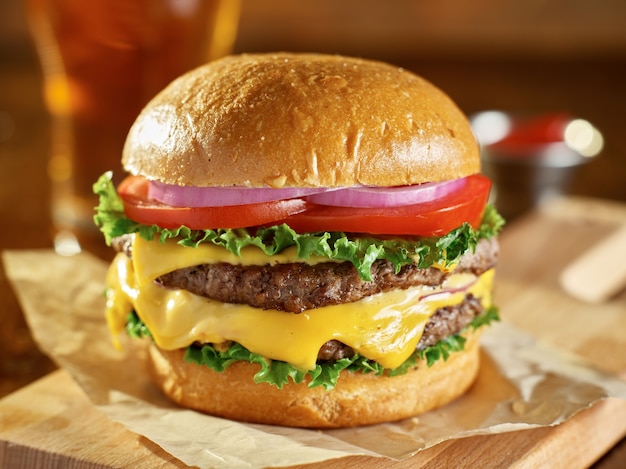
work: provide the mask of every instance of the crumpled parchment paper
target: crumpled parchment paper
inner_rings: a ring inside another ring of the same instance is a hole
[[[482,337],[482,365],[477,381],[467,394],[445,407],[404,421],[358,428],[321,431],[246,424],[220,419],[177,407],[164,398],[143,372],[145,352],[141,341],[125,340],[123,352],[116,350],[112,345],[103,314],[104,302],[103,285],[107,264],[87,254],[64,258],[48,250],[3,252],[6,273],[15,289],[34,337],[41,350],[69,372],[98,408],[130,430],[146,437],[188,465],[219,468],[238,467],[261,468],[311,463],[353,455],[362,455],[400,460],[409,457],[418,451],[449,439],[559,424],[599,400],[608,397],[626,398],[626,383],[617,377],[595,369],[576,357],[543,344],[505,322],[492,326]]]

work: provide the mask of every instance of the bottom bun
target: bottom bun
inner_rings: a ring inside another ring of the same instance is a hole
[[[220,373],[206,367],[184,361],[184,350],[164,351],[152,345],[149,352],[151,373],[155,382],[170,399],[182,406],[229,419],[247,422],[299,427],[320,428],[348,427],[393,421],[414,416],[444,405],[466,392],[476,378],[479,367],[479,332],[469,332],[464,351],[452,353],[446,361],[440,360],[428,368],[425,362],[418,362],[417,367],[402,375],[392,377],[356,372],[343,371],[335,388],[326,392],[322,387],[308,388],[306,382],[298,384],[291,382],[280,389],[266,383],[256,384],[253,380],[254,374],[259,371],[259,365],[246,362],[236,362]]]

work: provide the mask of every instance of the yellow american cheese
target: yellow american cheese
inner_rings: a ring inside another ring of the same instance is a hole
[[[271,359],[286,361],[301,369],[314,369],[319,348],[328,340],[336,339],[350,346],[363,356],[375,360],[385,367],[394,368],[403,363],[413,352],[431,315],[439,308],[461,302],[468,292],[480,298],[485,307],[490,306],[493,275],[492,269],[478,278],[468,273],[452,274],[440,288],[423,286],[377,294],[353,303],[323,307],[296,314],[272,310],[263,310],[246,305],[228,304],[198,296],[184,290],[164,289],[152,281],[157,277],[172,270],[210,262],[227,262],[253,264],[263,264],[279,262],[304,262],[313,263],[327,260],[323,258],[306,260],[296,259],[294,253],[289,251],[270,258],[253,246],[240,257],[236,256],[217,246],[203,245],[197,248],[189,248],[170,243],[148,242],[136,236],[133,245],[133,261],[120,253],[112,264],[107,277],[108,288],[107,321],[115,338],[123,329],[127,315],[133,308],[151,332],[156,344],[163,349],[179,349],[196,342],[220,343],[229,340],[236,341],[252,351]],[[454,291],[467,285],[467,290]]]
[[[168,240],[164,243],[145,240],[139,236],[134,236],[133,248],[134,267],[139,278],[151,280],[174,270],[195,265],[223,262],[238,265],[260,265],[299,262],[304,260],[296,258],[296,247],[290,247],[275,255],[269,257],[261,250],[254,246],[243,247],[239,256],[221,247],[208,243],[201,244],[196,248],[182,247],[172,240]],[[305,262],[312,264],[331,261],[327,258],[312,256]]]

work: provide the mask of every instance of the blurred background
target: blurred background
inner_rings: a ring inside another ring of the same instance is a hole
[[[440,1],[318,0],[311,2],[288,0],[242,0],[233,52],[304,51],[335,53],[385,60],[416,72],[445,90],[468,116],[491,108],[524,114],[561,112],[590,121],[604,137],[602,152],[575,172],[567,193],[626,202],[626,3],[622,0],[510,0]],[[43,73],[27,25],[23,4],[15,0],[0,0],[0,248],[51,248],[48,166],[52,125],[42,97]],[[35,350],[21,315],[5,313],[20,310],[4,275],[0,271],[0,397],[53,369],[53,365]]]

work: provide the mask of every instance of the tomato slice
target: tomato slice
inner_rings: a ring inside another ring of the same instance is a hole
[[[466,183],[457,190],[431,202],[388,208],[360,208],[329,206],[309,203],[302,199],[292,199],[225,207],[173,207],[148,198],[148,180],[138,176],[129,176],[120,183],[117,190],[124,202],[124,210],[127,217],[140,223],[174,229],[182,225],[195,229],[240,228],[285,223],[299,233],[333,231],[387,235],[441,236],[467,222],[476,229],[480,224],[491,186],[491,181],[483,175],[474,175],[466,178]]]
[[[148,198],[148,188],[149,182],[146,178],[138,176],[128,176],[119,185],[117,190],[124,203],[124,213],[130,219],[143,224],[150,225],[155,224],[163,228],[175,229],[182,225],[192,229],[244,228],[254,226],[271,224],[305,210],[308,205],[303,199],[293,199],[226,207],[173,207]]]
[[[467,222],[476,229],[480,224],[491,186],[491,182],[487,177],[478,174],[467,177],[466,184],[457,190],[431,202],[390,208],[357,208],[315,205],[304,211],[282,220],[298,233],[326,231],[338,231],[359,233],[398,235],[441,236]]]

